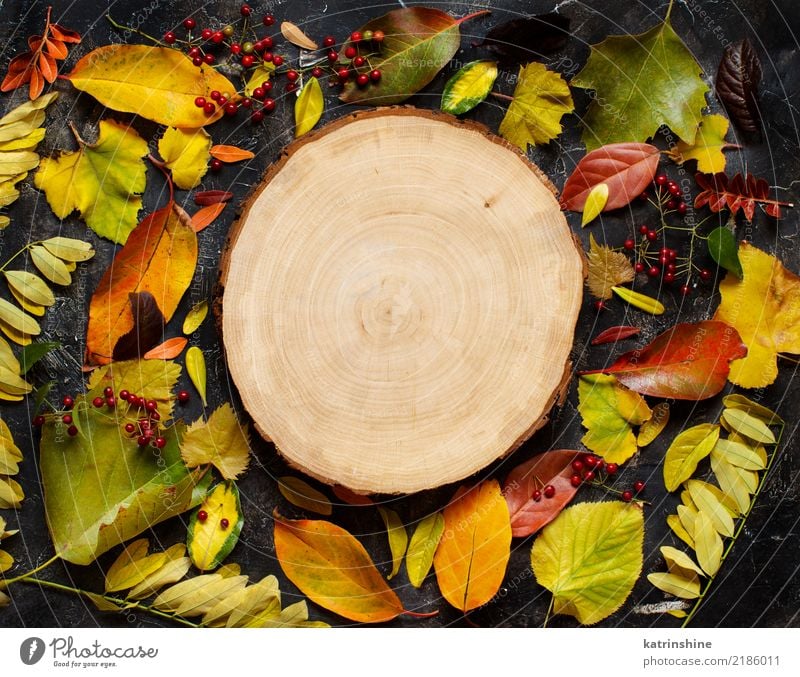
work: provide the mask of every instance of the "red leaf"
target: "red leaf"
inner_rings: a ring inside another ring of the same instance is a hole
[[[30,80],[33,69],[31,66],[34,58],[34,54],[30,52],[26,52],[17,56],[9,63],[8,72],[0,86],[0,91],[6,92],[17,88],[26,83]]]
[[[638,335],[640,331],[639,327],[627,326],[617,326],[611,327],[598,334],[590,343],[594,346],[618,341]]]
[[[147,360],[158,359],[166,360],[173,359],[179,356],[188,343],[187,339],[183,337],[175,337],[169,339],[147,351],[142,357]]]
[[[62,27],[58,24],[52,23],[49,27],[51,35],[56,39],[66,43],[81,43],[81,38],[80,34],[72,30]]]
[[[567,450],[554,450],[536,456],[512,470],[505,481],[503,491],[509,510],[513,537],[523,537],[534,533],[553,520],[562,511],[575,495],[577,488],[572,486],[570,479],[573,472],[570,464],[581,455],[579,451]],[[540,489],[549,484],[557,490],[552,498],[541,498],[538,502],[533,499],[534,490]]]
[[[736,329],[720,321],[703,321],[695,324],[682,323],[661,334],[643,349],[625,353],[612,365],[604,369],[584,373],[603,373],[615,375],[619,381],[632,390],[645,395],[696,401],[712,397],[721,391],[725,384],[729,373],[729,361],[746,357],[747,349]]]
[[[39,97],[43,90],[44,86],[44,79],[39,71],[36,67],[31,67],[30,72],[29,99],[33,100]]]
[[[760,204],[767,214],[774,218],[781,218],[781,206],[792,208],[793,204],[776,200],[770,198],[770,189],[767,181],[748,173],[744,178],[740,173],[729,179],[725,173],[709,174],[698,173],[695,177],[698,185],[702,190],[695,198],[695,208],[700,208],[707,205],[712,212],[719,212],[726,207],[734,216],[741,210],[749,223],[753,219],[756,205]]]
[[[565,184],[561,197],[562,208],[574,211],[583,211],[586,200],[593,187],[601,183],[606,183],[609,188],[609,196],[603,211],[608,211],[622,207],[628,204],[642,193],[653,179],[657,170],[660,150],[650,144],[627,142],[606,145],[591,152],[582,158]]]
[[[233,193],[220,190],[207,190],[195,194],[194,199],[195,203],[199,206],[207,206],[228,201],[233,197]]]
[[[39,56],[39,69],[45,79],[51,84],[56,79],[58,72],[56,61],[53,57],[48,54],[41,52]]]
[[[226,205],[225,203],[217,203],[202,208],[195,213],[191,219],[190,224],[195,233],[199,233],[211,224],[221,213],[224,209]]]
[[[49,38],[45,40],[45,51],[55,59],[62,60],[66,59],[68,55],[68,50],[66,46],[62,41]]]

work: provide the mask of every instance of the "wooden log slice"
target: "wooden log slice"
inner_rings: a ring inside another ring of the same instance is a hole
[[[340,484],[358,492],[414,492],[463,479],[517,447],[542,424],[564,384],[582,292],[583,262],[547,179],[512,147],[479,126],[427,111],[399,108],[354,114],[292,144],[250,199],[232,235],[221,271],[223,337],[230,373],[257,428],[296,467],[325,482]]]

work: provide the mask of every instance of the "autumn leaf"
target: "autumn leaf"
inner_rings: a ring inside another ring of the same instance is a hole
[[[671,3],[665,20],[642,34],[609,36],[601,44],[593,45],[586,65],[571,82],[572,86],[594,90],[596,95],[583,119],[584,127],[583,139],[589,151],[606,144],[627,141],[644,141],[654,136],[661,125],[666,125],[682,140],[692,143],[706,103],[705,96],[708,88],[700,76],[702,69],[670,24]]]
[[[609,193],[609,188],[607,183],[598,183],[590,191],[585,203],[580,226],[584,227],[594,220],[603,210],[608,201]]]
[[[704,115],[698,128],[693,142],[686,142],[681,140],[671,149],[667,153],[674,162],[681,164],[690,160],[696,160],[698,171],[712,174],[724,171],[726,163],[723,151],[730,148],[737,148],[741,146],[726,143],[725,138],[729,125],[728,119],[720,115],[719,114]]]
[[[190,226],[195,233],[201,232],[217,219],[224,210],[226,205],[224,201],[201,208],[193,214],[190,221]]]
[[[494,54],[505,68],[514,67],[522,63],[528,63],[559,50],[566,44],[569,36],[570,19],[562,14],[548,13],[529,17],[516,18],[498,25],[489,30],[480,45]]]
[[[87,386],[89,391],[102,394],[106,387],[111,387],[116,394],[125,389],[142,397],[146,400],[154,400],[157,404],[162,420],[168,420],[172,414],[173,402],[172,391],[181,373],[180,365],[170,361],[131,360],[113,363],[93,370]]]
[[[147,576],[138,584],[129,591],[127,597],[131,599],[140,599],[148,597],[159,591],[162,587],[176,583],[184,577],[191,566],[191,560],[186,556],[186,546],[182,543],[178,543],[164,551],[165,559],[163,566]]]
[[[719,534],[715,528],[711,519],[705,512],[699,511],[695,519],[693,533],[698,561],[703,570],[710,576],[714,576],[720,568],[723,551],[723,544]]]
[[[756,443],[767,444],[776,444],[776,439],[774,434],[764,422],[755,416],[750,415],[747,411],[734,408],[727,408],[722,411],[721,420],[728,430],[732,430],[741,435]]]
[[[700,595],[700,581],[695,577],[692,578],[677,574],[660,572],[648,574],[647,578],[650,583],[659,589],[669,594],[682,599],[697,599]]]
[[[311,50],[316,50],[320,47],[310,38],[296,25],[288,21],[283,21],[280,26],[281,33],[287,41],[302,49]]]
[[[34,179],[36,187],[44,191],[49,205],[58,218],[64,219],[77,209],[85,221],[96,233],[117,243],[125,243],[130,233],[134,229],[142,202],[140,195],[145,190],[146,174],[142,157],[148,154],[147,144],[132,128],[110,120],[100,120],[97,143],[93,144],[86,143],[73,129],[80,150],[52,158],[43,158]]]
[[[640,195],[654,179],[658,167],[659,149],[649,144],[628,142],[609,144],[588,153],[580,160],[565,184],[560,199],[563,208],[573,211],[583,211],[588,197],[595,186],[605,183],[608,187],[609,197],[601,211],[610,211],[627,205]]]
[[[321,87],[317,78],[312,77],[307,80],[296,101],[294,110],[295,118],[295,138],[299,138],[311,130],[318,122],[324,110],[324,99]]]
[[[669,402],[661,402],[652,408],[652,416],[649,420],[644,422],[640,428],[637,438],[637,446],[641,448],[646,447],[658,438],[665,428],[669,420],[670,410]]]
[[[498,75],[497,62],[481,60],[471,62],[466,64],[450,77],[445,85],[440,106],[441,110],[452,115],[461,115],[471,110],[484,100],[491,90]]]
[[[612,290],[615,286],[633,281],[635,277],[635,270],[627,256],[621,252],[616,252],[606,245],[599,245],[590,233],[590,248],[587,256],[588,268],[587,285],[593,296],[602,299],[608,299],[613,296]]]
[[[179,188],[186,190],[192,189],[198,185],[207,171],[212,138],[202,129],[191,129],[187,130],[170,127],[166,131],[158,143],[158,151],[166,166],[171,172],[174,183]]]
[[[129,301],[129,293],[150,292],[166,321],[170,320],[193,277],[197,258],[197,236],[186,223],[185,214],[172,203],[146,217],[131,234],[126,244],[116,255],[94,293],[90,304],[87,334],[86,362],[90,365],[105,364],[111,361],[118,340],[134,328],[134,319]]]
[[[218,144],[211,147],[209,153],[212,157],[226,163],[232,163],[249,160],[255,157],[255,153],[235,146]]]
[[[758,98],[758,89],[762,76],[762,67],[757,54],[748,39],[746,38],[726,46],[717,72],[715,87],[717,95],[736,126],[742,131],[751,133],[760,131],[761,119]]]
[[[185,363],[187,372],[201,399],[204,407],[207,406],[206,388],[207,384],[207,369],[204,355],[198,346],[193,346],[188,349],[185,358]]]
[[[422,519],[414,530],[408,545],[406,556],[406,566],[409,582],[418,589],[424,581],[433,563],[434,555],[444,531],[444,518],[440,512],[435,512]]]
[[[709,398],[720,392],[724,386],[728,377],[730,361],[743,357],[747,352],[736,330],[722,321],[703,321],[698,323],[679,323],[657,337],[647,346],[624,354],[613,364],[598,371],[607,374],[613,374],[621,383],[635,392],[656,397],[681,399],[695,401]]]
[[[582,423],[588,430],[581,440],[586,447],[604,458],[606,462],[622,464],[637,452],[636,438],[631,427],[641,425],[651,417],[652,413],[647,404],[641,396],[619,384],[614,376],[598,374],[581,376],[578,385],[579,401],[578,410],[582,417]]]
[[[561,118],[575,109],[569,87],[560,74],[549,70],[539,63],[531,63],[520,68],[517,84],[513,95],[513,99],[499,128],[500,135],[526,152],[528,145],[544,144],[556,138],[562,131]]]
[[[274,539],[277,558],[286,576],[311,600],[323,607],[353,621],[368,623],[378,623],[388,621],[403,613],[404,608],[397,596],[387,585],[364,548],[349,532],[329,522],[320,520],[287,520],[276,514]]]
[[[591,341],[591,345],[594,346],[610,343],[614,343],[636,336],[641,332],[640,328],[632,326],[623,326],[611,327],[601,332]]]
[[[296,477],[288,476],[278,477],[278,488],[281,494],[292,504],[302,509],[306,510],[327,516],[332,513],[332,505],[325,495],[311,486],[306,482]]]
[[[508,507],[496,480],[486,480],[475,488],[461,487],[444,511],[445,531],[434,556],[434,565],[439,588],[443,596],[451,605],[465,613],[486,603],[494,597],[502,583],[510,555],[510,543],[512,537]]]
[[[268,82],[272,76],[275,70],[275,66],[272,62],[260,61],[251,71],[244,89],[244,94],[249,97],[253,97],[254,89],[262,87],[263,83]]]
[[[230,404],[225,403],[214,411],[206,421],[199,419],[189,426],[181,442],[181,455],[188,468],[192,468],[210,464],[215,466],[224,479],[237,479],[247,468],[249,460],[249,434],[245,425],[239,422]]]
[[[732,325],[738,332],[748,351],[746,356],[731,363],[729,380],[736,385],[747,388],[764,387],[774,382],[778,374],[777,359],[778,353],[800,354],[800,277],[789,271],[774,257],[746,242],[742,242],[739,247],[739,258],[745,278],[741,280],[729,272],[720,284],[721,302],[713,319]]]
[[[277,617],[280,613],[281,596],[277,578],[273,575],[268,575],[256,583],[240,589],[222,599],[204,614],[202,621],[203,626],[218,627],[248,627],[249,623],[264,615],[271,614]]]
[[[583,503],[564,510],[555,521],[550,524],[534,542],[531,552],[531,565],[538,583],[553,593],[553,613],[573,615],[582,625],[595,624],[619,609],[628,597],[641,572],[644,531],[643,511],[638,505],[619,502]]]
[[[570,450],[553,450],[538,455],[514,468],[505,480],[503,491],[508,506],[513,537],[525,537],[538,531],[557,517],[561,510],[568,505],[577,491],[577,487],[572,486],[570,479],[573,473],[571,463],[581,455],[577,452]],[[555,495],[551,498],[542,501],[541,490],[548,485],[555,487]],[[533,498],[536,490],[540,492],[538,501]]]
[[[208,314],[209,306],[207,301],[204,300],[194,305],[187,313],[182,326],[182,332],[188,336],[194,333],[202,325]]]
[[[160,359],[164,360],[173,359],[179,356],[188,343],[187,339],[183,337],[175,337],[169,339],[147,351],[142,357],[144,359]]]
[[[221,105],[210,115],[195,105],[195,99],[200,96],[210,99],[210,92],[215,91],[235,93],[237,89],[230,81],[215,69],[204,65],[198,68],[192,64],[192,60],[177,49],[140,45],[112,44],[95,49],[78,61],[72,72],[66,76],[76,88],[87,93],[112,110],[136,114],[163,125],[187,129],[199,128],[216,121],[225,113]],[[231,102],[237,102],[238,96],[234,94]]]
[[[613,286],[612,291],[623,300],[630,305],[638,309],[653,315],[662,315],[665,311],[665,306],[658,300],[647,295],[626,287],[617,286]]]
[[[231,552],[238,541],[244,522],[244,517],[241,507],[238,488],[234,482],[228,481],[216,485],[208,494],[190,518],[187,530],[187,545],[190,558],[195,567],[201,571],[208,571],[217,568]]]
[[[207,613],[222,600],[245,587],[247,583],[247,577],[242,575],[225,576],[220,573],[214,573],[194,577],[180,582],[162,591],[151,603],[154,608],[180,616],[187,617],[201,616]]]
[[[391,579],[399,572],[408,544],[408,536],[405,527],[396,511],[386,508],[382,506],[378,506],[379,513],[384,522],[387,532],[387,536],[392,557],[392,568],[390,572],[387,576],[387,580]]]
[[[105,582],[105,592],[107,593],[130,589],[138,585],[149,576],[163,567],[167,560],[166,554],[162,552],[148,555],[149,542],[147,538],[142,538],[126,546],[107,572]]]
[[[760,205],[768,216],[776,219],[781,217],[781,207],[794,207],[792,203],[776,200],[770,196],[770,186],[766,180],[750,174],[743,175],[739,173],[732,178],[721,172],[716,174],[707,174],[699,173],[695,175],[695,179],[701,191],[696,195],[694,205],[698,209],[707,205],[712,212],[717,213],[724,209],[728,209],[734,217],[741,211],[749,223],[753,220],[756,206]]]
[[[719,439],[719,425],[713,424],[701,424],[685,430],[678,434],[666,452],[663,471],[666,489],[670,492],[674,491],[685,481],[693,475],[699,462],[709,455]]]

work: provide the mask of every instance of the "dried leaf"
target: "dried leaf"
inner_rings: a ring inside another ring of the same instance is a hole
[[[669,420],[669,416],[670,408],[668,402],[661,402],[652,408],[652,415],[650,419],[641,425],[637,439],[637,446],[641,448],[648,446],[659,436],[666,426]]]
[[[701,511],[696,514],[694,525],[694,537],[698,561],[703,570],[710,576],[714,576],[720,567],[723,550],[722,541],[709,515]]]
[[[774,435],[764,422],[746,412],[739,409],[729,409],[725,408],[722,413],[722,420],[732,429],[751,440],[758,443],[770,444],[774,444],[776,440]]]
[[[615,293],[624,301],[638,309],[653,315],[662,315],[665,311],[665,306],[659,301],[651,297],[628,288],[618,286],[614,286],[611,290]]]
[[[762,76],[762,70],[760,61],[748,38],[726,46],[718,70],[716,80],[716,93],[735,125],[743,132],[756,132],[760,130],[761,119],[758,101],[758,89]]]
[[[200,396],[204,407],[207,406],[206,393],[206,365],[204,356],[201,350],[197,346],[193,346],[188,349],[185,359],[187,373]]]
[[[196,192],[194,196],[195,203],[199,206],[208,206],[218,204],[222,202],[226,202],[233,198],[234,194],[228,191],[216,190],[207,190],[209,191]]]
[[[253,152],[231,145],[215,145],[211,147],[209,152],[212,157],[226,163],[232,163],[249,160],[256,156]],[[197,194],[194,199],[197,203]]]
[[[591,342],[592,346],[600,345],[608,343],[615,343],[622,340],[636,336],[641,332],[640,328],[631,326],[615,326],[607,329],[598,334]]]
[[[286,40],[299,48],[313,51],[320,47],[312,40],[296,25],[288,21],[283,21],[280,26],[281,33]]]
[[[388,540],[392,557],[392,570],[387,576],[387,580],[391,580],[399,571],[408,545],[408,536],[405,528],[398,514],[393,510],[378,506],[378,510],[383,520],[386,527]]]
[[[279,617],[280,611],[280,592],[276,576],[270,575],[223,600],[210,610],[203,618],[203,624],[219,625],[221,620],[226,627],[248,627],[248,624],[260,616],[271,614]],[[226,614],[226,608],[230,610]]]
[[[508,507],[496,480],[485,480],[475,488],[461,487],[444,510],[445,532],[434,555],[434,565],[439,588],[443,596],[451,605],[465,613],[486,603],[494,597],[502,583],[510,556],[511,530]]]
[[[125,548],[106,574],[105,585],[105,592],[110,593],[132,588],[140,584],[149,576],[161,569],[167,562],[167,555],[163,552],[147,555],[149,543],[145,537],[133,543]]]
[[[674,491],[685,481],[693,475],[699,462],[711,453],[719,437],[719,425],[706,423],[692,427],[678,434],[666,452],[663,471],[666,489],[670,492]]]
[[[213,488],[190,518],[187,533],[187,547],[192,562],[199,571],[213,570],[222,564],[238,542],[244,522],[244,516],[241,509],[238,487],[231,481],[218,484]],[[205,513],[205,518],[200,520],[201,511]]]
[[[239,422],[230,404],[225,403],[213,412],[206,421],[199,419],[188,428],[181,442],[181,456],[188,467],[192,468],[209,464],[214,465],[224,479],[237,479],[247,468],[249,460],[249,434],[245,425]]]
[[[204,615],[220,601],[228,596],[245,587],[247,583],[247,577],[240,575],[224,577],[219,573],[201,575],[181,582],[162,591],[153,601],[152,606],[162,611],[173,613],[179,616],[191,617]]]
[[[28,336],[36,336],[41,333],[41,329],[37,321],[15,306],[4,299],[0,299],[0,320],[12,328],[21,333]],[[13,336],[8,337],[13,339]]]
[[[485,99],[491,90],[498,75],[497,63],[493,61],[480,60],[467,63],[452,76],[445,85],[440,106],[441,110],[452,115],[461,115],[473,109]]]
[[[208,302],[204,300],[191,307],[184,320],[182,328],[182,332],[188,336],[194,333],[202,324],[207,316],[209,308]]]
[[[561,14],[548,13],[529,17],[514,19],[494,27],[487,34],[480,46],[485,47],[495,55],[504,68],[510,68],[536,59],[559,50],[565,45],[569,35],[570,19]]]
[[[341,485],[334,485],[332,489],[335,496],[345,503],[354,506],[369,506],[374,505],[374,501],[368,496],[363,494],[359,494]]]
[[[149,291],[134,292],[128,295],[133,326],[128,332],[118,338],[112,353],[112,360],[117,361],[134,359],[138,358],[155,346],[158,341],[162,339],[166,321],[159,308],[155,298]]]
[[[711,453],[719,456],[732,465],[749,470],[759,471],[765,469],[765,464],[763,460],[756,451],[741,443],[727,439],[719,439]]]
[[[562,132],[561,117],[574,111],[574,106],[569,87],[560,74],[549,70],[539,63],[531,63],[520,68],[513,99],[499,128],[500,135],[527,153],[528,145],[545,144],[556,138]]]
[[[121,611],[123,607],[99,594],[86,591],[82,591],[81,596],[89,599],[98,610],[104,612],[116,612]]]
[[[0,574],[1,574],[8,570],[13,566],[14,560],[12,556],[4,550],[0,550]],[[0,608],[2,608],[2,599],[0,599]]]
[[[388,621],[405,612],[403,605],[378,572],[363,546],[347,531],[329,522],[320,520],[287,520],[276,514],[274,539],[277,557],[285,574],[303,593],[320,606],[351,620],[366,623],[375,623]]]
[[[588,269],[587,286],[594,297],[602,299],[608,299],[612,297],[612,289],[617,285],[633,281],[635,277],[635,270],[627,257],[620,252],[616,252],[605,245],[599,245],[591,234],[590,236],[590,248],[588,254]]]
[[[693,143],[688,143],[681,140],[671,149],[667,153],[674,162],[681,164],[690,160],[696,160],[698,171],[712,174],[725,171],[726,160],[723,151],[729,148],[739,148],[738,145],[725,143],[725,137],[728,131],[729,123],[725,117],[715,114],[710,115],[704,115],[698,128]]]
[[[169,339],[149,350],[141,357],[144,359],[159,359],[164,360],[173,359],[179,356],[186,346],[189,341],[183,337],[175,337]]]
[[[128,598],[134,600],[143,599],[154,594],[165,586],[176,583],[184,578],[191,566],[191,560],[185,556],[186,549],[184,544],[180,543],[173,546],[166,551],[167,561],[163,567],[146,578],[128,593]]]
[[[609,188],[607,183],[598,183],[592,187],[587,197],[582,216],[581,226],[584,227],[596,218],[603,210],[607,203],[609,195]]]
[[[299,138],[308,132],[317,124],[324,110],[324,99],[318,78],[310,77],[306,82],[301,91],[296,101],[294,110],[296,127],[295,132],[295,138]]]
[[[675,569],[684,570],[688,573],[692,572],[701,576],[705,575],[701,568],[685,553],[670,546],[662,546],[660,550],[668,566],[669,570],[675,573]]]
[[[734,532],[734,525],[731,516],[715,495],[705,487],[705,483],[695,480],[689,480],[687,483],[687,488],[692,499],[699,512],[705,514],[711,521],[714,527],[722,536],[732,537]]]
[[[209,154],[211,146],[211,137],[202,129],[179,129],[170,126],[158,143],[158,152],[171,172],[174,183],[179,188],[186,190],[192,189],[198,185],[208,170]]]
[[[55,302],[55,296],[45,282],[38,276],[25,271],[4,271],[4,275],[9,286],[12,290],[31,303],[47,307],[52,306]]]
[[[619,502],[600,502],[575,505],[563,511],[555,521],[550,524],[534,542],[531,552],[531,565],[538,583],[553,593],[553,613],[573,615],[581,624],[590,625],[599,622],[621,607],[629,595],[641,572],[644,529],[643,513],[638,505]]]
[[[727,208],[734,217],[739,211],[743,212],[747,221],[751,222],[754,216],[756,205],[760,205],[769,216],[778,219],[781,215],[781,207],[793,207],[793,204],[776,200],[770,197],[770,187],[766,180],[758,178],[751,174],[744,176],[737,174],[730,180],[724,173],[710,174],[699,173],[694,177],[701,190],[695,198],[694,208],[699,208],[707,206],[714,214]]]
[[[696,577],[691,578],[672,573],[666,573],[658,572],[649,574],[647,578],[652,585],[669,594],[682,599],[697,599],[700,595],[700,585],[699,581]]]
[[[770,409],[759,404],[740,394],[733,394],[723,397],[722,403],[725,407],[744,411],[761,420],[768,425],[782,425],[785,423],[783,419]]]
[[[420,521],[413,533],[409,542],[406,557],[406,568],[409,580],[413,587],[419,588],[424,581],[432,565],[435,552],[443,534],[445,524],[443,516],[439,511],[426,516]]]
[[[306,482],[298,478],[290,476],[278,477],[278,487],[281,494],[292,504],[306,510],[328,516],[332,513],[332,505],[325,495],[313,488]]]
[[[201,232],[215,221],[224,210],[226,205],[223,201],[200,209],[191,217],[190,226],[195,233]]]
[[[50,282],[64,286],[68,285],[72,282],[70,270],[64,262],[52,254],[43,245],[37,245],[29,248],[29,252],[32,262],[35,266]]]
[[[582,422],[587,431],[581,441],[586,447],[604,458],[607,462],[622,464],[637,452],[636,439],[631,427],[641,425],[651,417],[652,413],[647,404],[641,396],[619,384],[616,377],[598,374],[594,375],[581,376],[578,387],[579,399],[578,410],[582,417]]]
[[[34,179],[36,187],[44,191],[49,205],[58,218],[64,219],[77,209],[85,221],[97,234],[118,243],[124,243],[136,225],[138,212],[142,207],[141,193],[145,190],[146,178],[145,165],[141,158],[148,154],[147,144],[132,128],[110,120],[100,120],[97,143],[89,144],[78,137],[79,151],[65,153],[55,158],[43,158]]]

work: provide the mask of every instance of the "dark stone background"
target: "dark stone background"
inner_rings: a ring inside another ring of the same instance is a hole
[[[798,201],[795,179],[800,174],[797,121],[800,17],[794,0],[683,0],[672,11],[674,25],[711,79],[715,73],[724,43],[749,36],[761,57],[765,73],[761,93],[766,131],[759,138],[738,140],[745,148],[727,154],[729,174],[744,168],[783,188],[788,200]],[[700,626],[797,626],[800,595],[797,565],[798,491],[796,425],[798,410],[798,383],[793,362],[782,361],[778,382],[758,395],[788,421],[785,442],[759,501],[695,623]],[[53,396],[80,390],[86,310],[92,291],[114,252],[113,244],[97,238],[75,215],[60,223],[28,179],[18,202],[8,210],[14,222],[0,235],[0,260],[4,260],[30,237],[48,237],[58,233],[91,241],[97,249],[97,258],[80,268],[73,286],[59,290],[57,305],[46,314],[44,338],[60,341],[65,346],[36,369],[36,378],[57,380]],[[664,494],[660,463],[667,444],[681,428],[717,418],[721,405],[718,398],[700,403],[676,403],[668,431],[624,468],[619,483],[648,480],[644,572],[626,605],[601,625],[612,627],[674,627],[680,622],[668,616],[642,614],[635,607],[665,599],[643,576],[664,568],[657,547],[675,542],[664,524],[678,497]],[[274,478],[287,472],[271,446],[257,441],[251,470],[240,484],[246,520],[241,540],[230,558],[255,580],[271,572],[280,577],[286,605],[297,599],[298,591],[283,577],[273,551],[271,513],[276,504],[290,516],[297,512],[279,496]],[[585,63],[589,46],[611,33],[643,32],[664,16],[667,1],[564,1],[557,8],[572,19],[573,37],[562,51],[543,60],[570,78]],[[3,511],[11,529],[18,526],[21,533],[3,544],[19,562],[9,575],[26,570],[53,554],[46,528],[29,403],[1,408],[26,456],[19,479],[28,495],[20,512]],[[210,129],[215,143],[231,143],[254,149],[257,159],[207,176],[201,189],[226,188],[243,198],[293,134],[292,108],[283,101],[263,127],[253,127],[245,117],[220,122]],[[0,612],[0,626],[157,626],[165,622],[139,612],[119,615],[100,613],[78,598],[19,584],[12,587],[13,605]],[[480,626],[541,626],[551,596],[536,584],[529,568],[530,539],[516,539],[504,586],[495,600],[471,615],[470,622]],[[273,0],[252,2],[257,14],[270,10],[280,19],[293,20],[318,39],[329,32],[341,38],[365,21],[399,5],[340,0],[318,3]],[[115,20],[159,36],[192,13],[201,25],[220,26],[239,18],[238,2],[123,1],[108,4]],[[73,49],[63,72],[87,51],[110,42],[142,40],[114,30],[104,18],[104,3],[54,1],[53,19],[84,34],[84,43]],[[67,120],[90,131],[102,116],[130,119],[108,110],[60,81],[61,98],[48,112],[48,134],[39,151],[72,146]],[[468,61],[486,54],[469,46],[492,26],[518,15],[552,11],[553,0],[499,0],[482,4],[429,2],[458,16],[488,5],[494,14],[466,24],[459,60]],[[555,413],[553,421],[513,456],[482,473],[502,477],[514,465],[540,450],[577,446],[582,433],[573,383],[567,404]],[[710,318],[719,299],[706,284],[685,302],[671,289],[662,290],[668,313],[652,320],[633,310],[628,321],[643,326],[642,343],[677,322]],[[27,36],[42,30],[47,3],[7,0],[0,4],[3,73],[11,56],[24,50]],[[175,317],[178,324],[192,303],[212,295],[219,255],[235,211],[231,208],[200,236],[200,259],[195,282]],[[589,349],[588,340],[603,328],[624,322],[626,309],[618,302],[598,316],[587,297],[575,337],[574,358],[577,368],[597,367],[622,351],[608,346]],[[409,609],[441,612],[429,620],[401,618],[394,625],[411,627],[465,625],[466,621],[440,598],[433,574],[419,591],[408,585],[404,570],[392,583]],[[554,143],[531,151],[531,155],[559,188],[583,152],[577,116],[567,116],[564,134]],[[333,519],[359,537],[384,573],[389,571],[387,542],[377,510],[336,505]],[[776,225],[760,212],[754,223],[753,241],[780,256],[790,270],[800,270],[797,209]],[[654,218],[652,208],[637,203],[581,233],[577,214],[568,215],[586,245],[589,229],[599,240],[618,245],[641,222]],[[210,408],[236,397],[212,323],[206,322],[200,343],[209,361]],[[118,553],[118,548],[88,567],[53,565],[43,577],[100,592],[103,572]],[[408,524],[444,505],[456,488],[452,486],[410,497],[386,499]],[[175,519],[154,529],[153,539],[164,548],[185,538],[185,522]],[[149,166],[144,214],[165,201],[163,178]],[[438,108],[441,87],[454,68],[448,67],[412,104]],[[496,131],[503,114],[503,106],[485,103],[471,115]],[[138,119],[134,124],[153,149],[158,126]],[[330,94],[324,122],[349,112]],[[311,604],[311,616],[339,625],[347,622]],[[2,96],[3,110],[24,100],[20,91]],[[578,500],[602,500],[600,490],[582,489]],[[341,190],[356,190],[358,177],[344,175]],[[574,92],[579,114],[589,101],[581,91]],[[692,177],[671,164],[667,170],[673,178]],[[572,618],[555,617],[552,626],[574,626]],[[185,413],[189,421],[200,415],[196,401]],[[500,78],[499,89],[511,94],[514,85]],[[711,97],[710,108],[719,112],[719,104]]]

